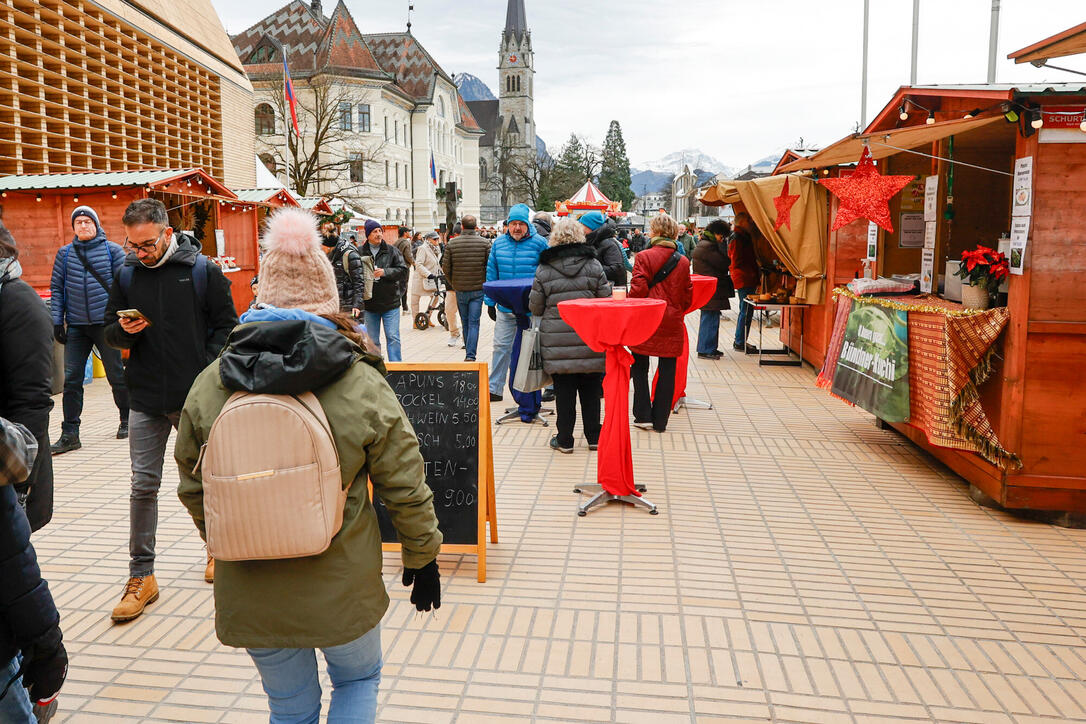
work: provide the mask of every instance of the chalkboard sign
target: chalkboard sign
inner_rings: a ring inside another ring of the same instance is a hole
[[[486,522],[490,521],[492,541],[497,542],[496,531],[487,369],[484,363],[436,363],[432,364],[388,363],[387,381],[405,411],[417,437],[425,465],[426,481],[434,493],[434,505],[443,539],[443,552],[475,552],[479,557],[480,581],[485,580],[485,548]],[[386,507],[375,496],[374,502],[385,550],[398,550],[397,536]]]

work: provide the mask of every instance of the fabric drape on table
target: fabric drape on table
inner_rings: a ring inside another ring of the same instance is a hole
[[[705,275],[690,274],[693,290],[691,306],[686,313],[688,314],[703,307],[712,298],[715,291],[717,282],[716,278]],[[684,323],[684,339],[683,350],[677,361],[675,380],[675,390],[672,403],[673,409],[681,398],[686,396],[686,384],[688,377],[688,368],[690,347],[688,331]],[[652,382],[653,397],[659,378],[659,370],[657,369]]]

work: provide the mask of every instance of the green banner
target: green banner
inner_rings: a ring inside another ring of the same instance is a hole
[[[874,414],[881,419],[892,422],[905,422],[909,420],[910,400],[908,373],[908,325],[906,312],[857,301],[853,305],[849,316],[833,381],[832,392]]]

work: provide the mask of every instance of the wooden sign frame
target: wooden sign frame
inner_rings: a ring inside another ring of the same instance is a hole
[[[493,455],[493,447],[488,379],[489,373],[487,362],[410,363],[388,362],[385,368],[390,372],[415,371],[440,372],[453,372],[474,371],[478,372],[479,409],[478,432],[478,449],[479,453],[477,490],[478,502],[477,544],[442,544],[441,553],[460,553],[475,554],[478,560],[477,582],[486,582],[486,535],[489,522],[490,543],[498,543]],[[400,543],[382,543],[382,550],[388,552],[401,551]],[[372,502],[372,483],[368,488]]]

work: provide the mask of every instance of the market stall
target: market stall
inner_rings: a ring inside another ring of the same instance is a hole
[[[831,202],[825,252],[828,293],[824,301],[803,311],[807,345],[803,356],[822,371],[819,384],[875,413],[969,481],[977,492],[1006,507],[1086,513],[1086,391],[1076,381],[1079,362],[1086,350],[1086,306],[1075,298],[1076,279],[1086,268],[1086,246],[1081,243],[1086,211],[1080,201],[1086,182],[1086,94],[1079,83],[1038,86],[986,85],[900,89],[867,130],[781,167],[786,174],[805,173],[829,186],[840,180]],[[835,223],[854,200],[837,192],[853,184],[866,155],[884,185],[898,187],[885,201],[885,223],[876,224],[863,214],[846,224]],[[1004,252],[1011,274],[982,296],[989,309],[968,309],[961,301],[977,294],[959,277],[959,265],[980,252],[978,246]],[[849,282],[864,277],[896,279],[906,288],[916,285],[921,294],[871,297],[846,289]],[[850,377],[856,369],[882,380],[877,391]],[[797,331],[798,317],[781,329],[785,342]]]
[[[622,203],[618,201],[610,201],[589,179],[568,201],[555,201],[555,211],[557,216],[571,216],[578,218],[589,211],[598,210],[610,215],[619,215],[622,211]]]

